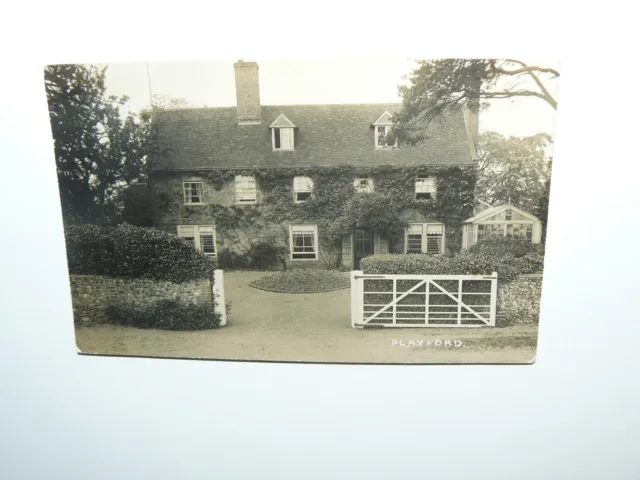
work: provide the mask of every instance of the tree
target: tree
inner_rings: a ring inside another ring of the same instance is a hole
[[[480,136],[478,147],[478,178],[476,186],[476,198],[492,204],[499,204],[510,203],[532,213],[536,213],[545,194],[545,185],[549,181],[550,171],[550,163],[545,156],[545,150],[551,141],[550,135],[540,134],[534,136],[521,138],[517,137],[505,137],[495,132],[486,132]]]
[[[51,123],[64,223],[111,223],[116,221],[122,208],[122,189],[130,183],[140,179],[147,154],[149,123],[131,113],[124,114],[121,110],[128,98],[107,95],[104,81],[106,69],[90,65],[69,65],[52,65],[45,68],[45,85]]]
[[[436,118],[452,110],[460,109],[465,103],[475,112],[487,107],[489,100],[530,97],[537,98],[547,103],[552,109],[557,109],[557,102],[550,92],[550,82],[560,75],[556,70],[541,66],[529,65],[521,61],[512,59],[503,60],[491,59],[441,59],[419,61],[418,66],[408,77],[410,84],[399,86],[399,93],[403,100],[403,107],[401,112],[394,116],[395,127],[392,133],[392,138],[399,138],[410,143],[415,143],[426,138],[426,128]],[[525,85],[528,79],[531,86]]]

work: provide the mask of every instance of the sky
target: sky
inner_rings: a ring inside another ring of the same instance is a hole
[[[257,61],[259,66],[260,96],[262,105],[366,103],[395,103],[401,101],[397,91],[397,85],[407,82],[402,78],[415,68],[416,64],[412,59],[396,58],[326,59],[276,61],[245,58],[245,61]],[[236,106],[233,60],[209,62],[107,63],[106,84],[108,94],[129,96],[129,109],[135,111],[149,105],[152,94],[185,99],[195,107]],[[480,131],[495,131],[507,136],[528,136],[543,132],[554,135],[555,111],[543,100],[536,98],[520,98],[493,101],[490,108],[480,114]],[[557,94],[557,79],[549,83],[551,94]],[[522,82],[522,87],[537,89],[531,80]],[[550,62],[540,62],[544,65],[558,67]]]

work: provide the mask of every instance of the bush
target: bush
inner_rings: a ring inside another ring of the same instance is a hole
[[[229,250],[223,250],[219,253],[217,262],[220,268],[228,270],[271,270],[279,267],[283,265],[286,252],[285,247],[270,241],[259,240],[252,242],[248,250],[242,253],[236,252]]]
[[[140,303],[123,302],[107,307],[106,312],[112,322],[119,325],[141,328],[148,328],[181,331],[187,331],[211,329],[218,327],[220,322],[220,315],[215,312],[212,305],[199,305],[182,302],[172,299],[164,299]]]
[[[302,269],[297,269],[284,272],[280,272],[263,277],[249,284],[256,288],[272,291],[292,293],[309,293],[327,291],[348,288],[350,285],[350,280],[345,274],[330,270]]]
[[[530,253],[522,257],[516,257],[512,254],[504,253],[500,255],[465,252],[453,257],[448,257],[440,255],[432,256],[421,254],[386,254],[369,256],[362,260],[361,265],[362,271],[367,274],[408,274],[455,275],[489,275],[496,271],[501,282],[509,282],[515,280],[520,274],[541,272],[542,256]]]
[[[77,225],[66,227],[65,232],[69,273],[85,275],[100,275],[135,278],[144,278],[169,281],[178,283],[186,281],[204,278],[212,279],[215,263],[212,259],[197,251],[190,244],[176,236],[151,228],[122,225],[114,227],[102,227],[94,225]]]
[[[229,250],[221,250],[217,256],[217,263],[220,268],[226,270],[245,270],[250,269],[250,264],[248,256],[246,253],[239,253]]]
[[[517,258],[522,257],[540,247],[539,245],[535,245],[523,239],[498,237],[496,238],[486,239],[479,242],[474,245],[469,249],[469,253],[484,255],[510,255]]]

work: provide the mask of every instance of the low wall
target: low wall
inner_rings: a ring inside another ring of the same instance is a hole
[[[502,285],[498,281],[497,304],[497,324],[512,324],[537,323],[539,319],[542,281],[542,274],[528,274],[522,275],[516,280]]]
[[[142,303],[154,300],[171,299],[176,299],[190,303],[202,304],[211,303],[213,298],[211,282],[205,279],[177,284],[172,282],[143,279],[132,279],[85,275],[70,275],[71,292],[75,324],[85,326],[104,323],[108,320],[105,311],[108,306],[124,299]]]

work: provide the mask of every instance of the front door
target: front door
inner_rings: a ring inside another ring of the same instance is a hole
[[[366,230],[358,229],[360,230],[355,230],[354,237],[354,270],[360,270],[360,263],[361,259],[373,254],[374,253],[373,238],[372,233]]]

